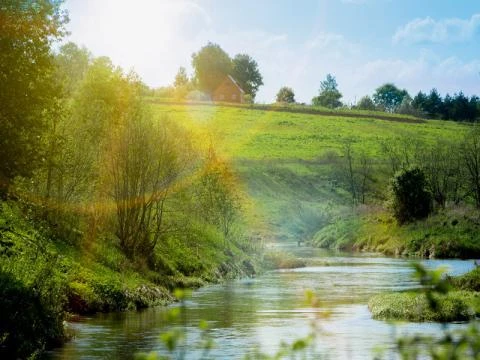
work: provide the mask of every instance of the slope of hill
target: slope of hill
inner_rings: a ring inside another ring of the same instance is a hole
[[[466,127],[457,123],[441,121],[404,122],[373,119],[367,114],[362,117],[339,116],[260,110],[246,107],[210,106],[187,104],[158,104],[151,104],[156,116],[168,116],[190,127],[197,135],[198,142],[207,143],[213,142],[234,165],[254,205],[247,211],[253,232],[268,238],[294,241],[310,239],[317,231],[343,214],[351,213],[350,196],[345,186],[341,186],[341,176],[339,172],[342,165],[344,144],[350,144],[354,152],[365,154],[380,164],[387,162],[380,145],[400,137],[428,144],[443,139],[453,140],[462,138]]]

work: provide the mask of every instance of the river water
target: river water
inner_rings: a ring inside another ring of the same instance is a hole
[[[201,359],[202,351],[199,347],[202,333],[198,325],[203,319],[209,323],[208,336],[212,338],[215,346],[208,354],[206,358],[231,359],[240,358],[256,347],[271,355],[278,349],[281,341],[291,342],[312,332],[312,323],[316,326],[316,351],[328,359],[372,359],[380,350],[384,359],[396,358],[394,350],[397,337],[419,333],[435,335],[441,331],[441,325],[433,323],[391,323],[372,319],[367,307],[368,298],[380,292],[400,290],[419,286],[412,278],[412,271],[409,260],[383,257],[370,254],[343,254],[305,247],[298,248],[292,246],[284,249],[306,259],[310,266],[303,268],[270,272],[253,279],[240,280],[220,285],[207,286],[192,293],[185,303],[180,318],[168,320],[167,312],[180,305],[153,308],[138,312],[128,312],[82,317],[79,321],[70,324],[76,334],[75,338],[64,346],[48,354],[49,359],[132,359],[136,353],[154,351],[167,355],[158,335],[167,331],[178,330],[186,334],[184,347],[179,347],[186,359]],[[458,275],[471,270],[474,266],[473,261],[453,260],[423,260],[424,265],[430,268],[445,267],[449,274]],[[313,308],[305,302],[305,289],[312,289],[319,300],[319,306]],[[461,328],[466,324],[448,324],[449,329]]]

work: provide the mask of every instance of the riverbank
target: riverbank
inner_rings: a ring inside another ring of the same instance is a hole
[[[480,269],[477,268],[459,277],[447,277],[447,283],[450,289],[444,294],[432,294],[433,298],[428,298],[426,293],[422,290],[400,292],[379,294],[372,297],[369,301],[368,306],[374,319],[381,320],[398,320],[416,322],[423,322],[427,321],[440,322],[466,321],[473,320],[480,315]],[[432,306],[432,299],[433,299],[435,306]]]
[[[313,236],[311,244],[316,247],[344,250],[381,252],[386,255],[427,258],[475,258],[480,257],[480,215],[477,210],[465,207],[452,207],[433,214],[426,219],[400,226],[389,213],[383,209],[378,210],[366,209],[350,216],[339,220],[334,223],[324,227]]]
[[[177,288],[197,288],[203,285],[244,276],[251,276],[260,270],[259,261],[237,242],[228,243],[211,233],[203,234],[202,243],[194,249],[180,238],[169,238],[156,249],[156,264],[148,264],[144,261],[132,260],[125,256],[119,248],[114,237],[104,232],[78,243],[73,243],[54,237],[51,227],[34,219],[33,209],[16,201],[0,201],[0,300],[2,312],[0,316],[1,354],[8,356],[34,357],[52,346],[57,346],[66,340],[64,321],[72,314],[88,314],[139,309],[156,305],[164,305],[175,301],[173,290]]]

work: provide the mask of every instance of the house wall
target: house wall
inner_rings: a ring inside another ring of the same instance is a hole
[[[213,98],[214,101],[227,102],[242,103],[244,102],[243,93],[239,90],[237,86],[230,81],[225,81],[214,91]]]

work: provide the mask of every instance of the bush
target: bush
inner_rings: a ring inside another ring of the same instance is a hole
[[[43,284],[33,284],[29,286],[15,278],[13,274],[0,270],[0,357],[13,358],[20,358],[33,357],[45,349],[60,344],[64,338],[64,332],[63,321],[64,317],[63,306],[63,298],[57,283],[53,279],[45,280]]]
[[[427,187],[425,176],[422,170],[418,168],[414,168],[412,169],[404,170],[394,177],[392,184],[393,198],[393,209],[394,215],[398,222],[401,224],[428,217],[432,210],[432,194],[426,189]]]

